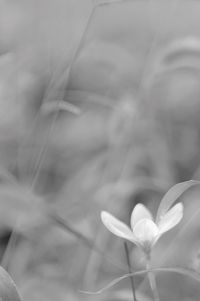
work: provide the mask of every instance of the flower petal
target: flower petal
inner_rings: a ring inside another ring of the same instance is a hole
[[[149,242],[153,244],[154,240],[158,235],[159,234],[159,230],[157,226],[152,220],[145,218],[138,221],[133,229],[133,233],[136,238],[141,244],[145,242]]]
[[[183,216],[183,205],[182,203],[178,203],[170,209],[160,220],[158,223],[158,226],[160,234],[162,234],[168,231],[172,228],[176,226],[179,223]]]
[[[153,218],[150,212],[143,204],[139,203],[134,207],[134,208],[131,215],[131,228],[133,229],[137,222],[143,219],[153,220]]]
[[[119,220],[109,213],[104,211],[102,212],[101,213],[101,219],[104,225],[106,226],[108,230],[117,236],[121,237],[134,242],[133,232],[131,230],[126,224]]]

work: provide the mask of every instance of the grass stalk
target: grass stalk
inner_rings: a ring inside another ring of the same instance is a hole
[[[148,273],[148,277],[150,285],[153,295],[154,301],[160,301],[159,295],[158,291],[157,286],[155,275],[153,271],[149,271],[151,270],[150,255],[147,259],[146,264],[146,269],[149,270]]]
[[[128,269],[129,273],[132,273],[131,265],[130,260],[129,251],[127,242],[124,242],[124,246],[125,250],[126,258],[128,266]],[[132,289],[133,301],[137,301],[136,296],[135,287],[134,280],[133,276],[130,276],[131,287]]]

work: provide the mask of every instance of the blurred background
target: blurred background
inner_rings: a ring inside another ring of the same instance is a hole
[[[132,209],[137,202],[142,202],[155,214],[162,197],[173,184],[192,179],[200,180],[200,3],[196,1],[173,0],[161,1],[101,1],[93,2],[89,0],[0,0],[0,245],[1,263],[13,277],[25,301],[108,300],[132,300],[130,280],[126,279],[114,287],[99,295],[86,295],[80,290],[97,291],[113,279],[128,272],[123,241],[113,236],[105,229],[100,220],[100,210],[107,210],[128,224]],[[185,267],[200,272],[200,253],[199,188],[192,188],[181,199],[185,205],[184,218],[180,225],[162,237],[154,249],[152,261],[155,267]],[[157,273],[157,281],[161,301],[198,301],[200,297],[199,282],[182,275],[167,273]],[[137,301],[151,301],[152,297],[146,277],[142,275],[135,278]],[[133,245],[128,245],[133,271],[144,269],[143,254]]]

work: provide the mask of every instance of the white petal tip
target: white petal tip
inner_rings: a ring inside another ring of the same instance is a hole
[[[106,211],[102,211],[101,214],[101,219],[103,223],[109,218],[110,214],[107,212]]]
[[[142,209],[146,210],[147,209],[145,205],[141,203],[137,203],[135,207],[134,206],[134,210],[138,210]]]
[[[146,219],[153,220],[153,218],[150,212],[147,208],[146,206],[141,203],[138,203],[134,208],[132,212],[131,219],[131,226],[133,230],[134,227],[137,223],[138,222],[143,219]]]
[[[173,206],[161,219],[158,225],[159,226],[160,234],[162,234],[168,231],[176,226],[182,220],[183,216],[184,207],[182,203],[180,202]]]
[[[115,235],[122,238],[127,239],[132,241],[133,237],[133,234],[130,228],[124,223],[115,217],[111,214],[105,211],[102,211],[101,214],[101,218],[102,222],[107,229]]]
[[[137,238],[141,241],[151,241],[158,235],[159,231],[159,230],[157,226],[152,220],[146,219],[142,219],[136,224],[133,230],[133,232],[136,238]]]
[[[181,220],[183,216],[184,207],[182,202],[177,203],[174,207],[171,208],[175,208],[174,209],[176,213],[177,219],[179,218]]]

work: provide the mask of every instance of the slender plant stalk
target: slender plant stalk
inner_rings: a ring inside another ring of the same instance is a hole
[[[131,273],[125,274],[113,280],[105,286],[102,288],[96,291],[85,291],[79,290],[79,292],[80,292],[91,295],[97,295],[102,293],[106,291],[116,285],[123,280],[129,278],[130,276],[134,276],[133,277],[145,275],[150,270],[145,270],[147,269],[143,270],[142,270]],[[196,280],[199,284],[200,282],[200,274],[197,273],[189,269],[188,271],[188,269],[176,267],[177,268],[171,267],[165,267],[161,268],[151,268],[150,272],[151,271],[152,271],[164,273],[177,273],[177,274],[186,276],[190,277],[194,280]]]
[[[107,6],[115,4],[118,4],[126,2],[133,2],[133,0],[96,0],[95,3],[97,6]]]
[[[70,233],[80,241],[86,246],[90,249],[91,249],[101,256],[106,260],[119,269],[124,272],[126,271],[126,267],[123,264],[116,261],[103,250],[96,245],[93,240],[84,235],[84,234],[76,229],[72,226],[65,220],[61,217],[59,216],[55,213],[51,213],[50,212],[49,217],[51,221],[52,222],[60,228],[69,233]]]
[[[154,301],[160,301],[159,295],[157,287],[155,275],[153,271],[148,271],[148,277],[150,285],[153,295]],[[150,255],[147,259],[146,264],[146,268],[147,270],[151,270],[150,257]]]
[[[129,251],[127,242],[124,242],[124,245],[126,256],[128,267],[128,269],[129,273],[133,273],[132,272],[130,261]],[[133,297],[133,301],[137,301],[136,296],[135,289],[134,278],[131,276],[130,275],[130,279],[132,291]]]

